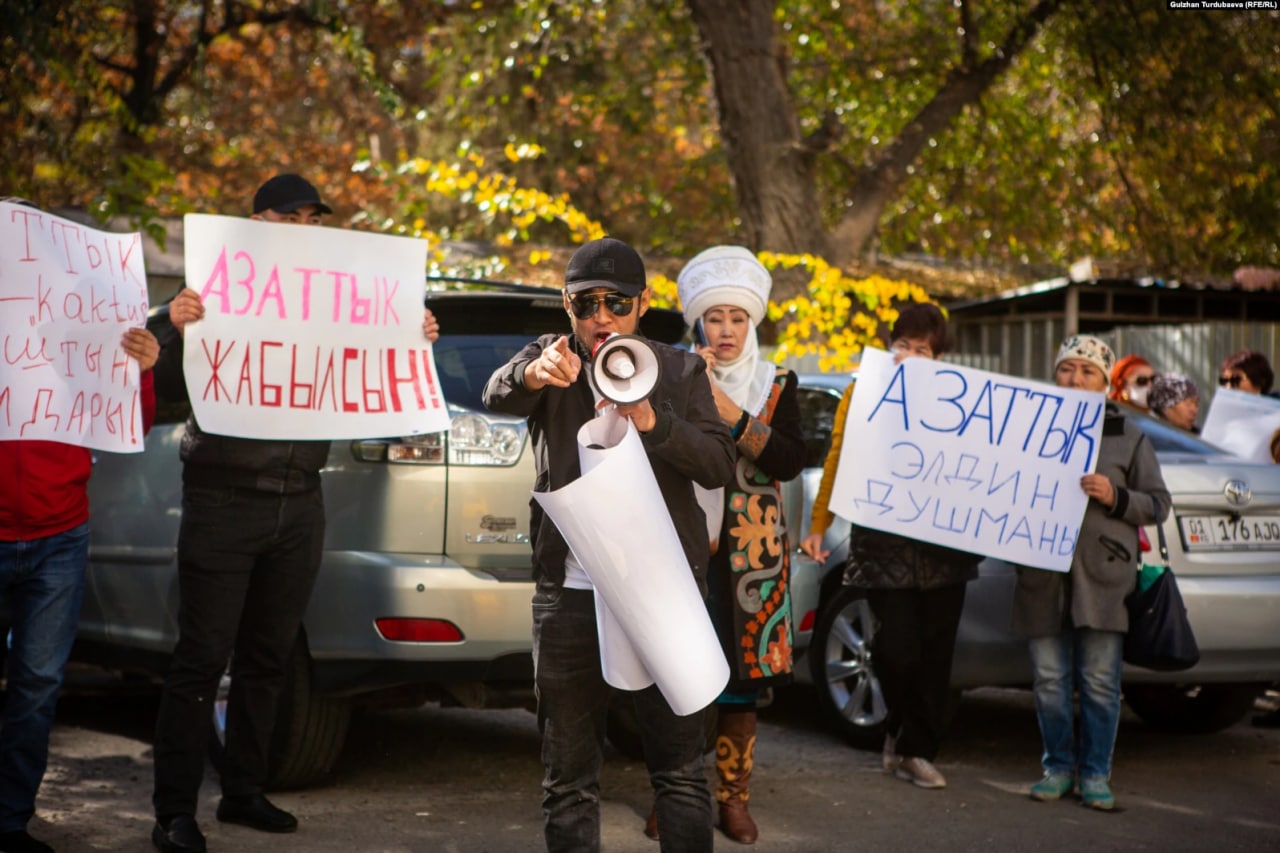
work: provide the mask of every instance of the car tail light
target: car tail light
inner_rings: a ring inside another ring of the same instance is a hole
[[[527,432],[526,422],[522,419],[497,418],[463,409],[451,409],[453,415],[448,433],[436,433],[398,438],[352,441],[352,454],[361,462],[430,465],[449,464],[455,465],[508,467],[515,465],[521,456]]]
[[[374,621],[378,632],[386,640],[401,642],[436,643],[460,642],[465,638],[459,628],[449,621],[441,619],[413,618],[382,618]]]
[[[801,631],[812,631],[816,620],[816,610],[810,610],[802,617],[798,630]]]

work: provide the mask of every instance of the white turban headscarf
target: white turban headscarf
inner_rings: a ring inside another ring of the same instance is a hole
[[[751,251],[739,246],[716,246],[699,253],[684,266],[677,278],[678,295],[686,323],[693,325],[711,308],[724,305],[740,308],[748,314],[751,324],[739,356],[731,362],[718,362],[711,372],[716,384],[738,405],[752,415],[759,415],[769,397],[775,373],[775,367],[760,357],[756,328],[764,318],[772,283],[770,274]]]

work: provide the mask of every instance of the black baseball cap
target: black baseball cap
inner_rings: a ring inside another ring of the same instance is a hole
[[[315,206],[320,213],[328,214],[332,213],[332,208],[322,202],[316,187],[298,174],[286,173],[272,177],[260,186],[254,195],[253,204],[253,213],[258,214],[269,209],[278,213],[288,213],[308,205]]]
[[[646,276],[643,262],[638,253],[626,243],[611,237],[605,237],[587,243],[580,247],[569,260],[565,275],[565,289],[568,294],[573,294],[599,287],[610,288],[632,298],[640,294],[646,289]]]

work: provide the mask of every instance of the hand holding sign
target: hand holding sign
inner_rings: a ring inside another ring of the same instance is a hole
[[[170,315],[184,333],[184,372],[196,419],[205,432],[259,439],[305,440],[414,435],[447,430],[451,421],[441,393],[430,340],[440,332],[434,316],[424,309],[426,244],[418,239],[339,229],[208,215],[186,216],[186,277],[191,286],[175,296]]]
[[[128,329],[122,338],[121,345],[124,350],[129,356],[137,361],[141,372],[152,368],[159,356],[160,348],[158,341],[152,333],[145,329]]]
[[[439,325],[433,313],[428,309],[424,309],[424,317],[422,329],[425,339],[432,343],[437,342],[439,335]]]
[[[1109,508],[1114,506],[1116,498],[1115,489],[1109,478],[1101,474],[1086,474],[1081,479],[1080,484],[1085,494],[1097,500],[1104,506]]]
[[[188,287],[184,287],[177,295],[170,304],[169,320],[180,333],[185,335],[185,328],[187,324],[201,319],[205,315],[205,310],[199,294],[195,291]]]
[[[157,350],[153,336],[137,327],[146,322],[148,303],[140,234],[101,232],[25,204],[0,202],[0,352],[5,356],[0,376],[0,440],[30,439],[54,441],[116,452],[139,452],[143,449],[139,366],[144,370],[154,362]]]
[[[1110,506],[1116,497],[1109,480],[1091,475],[1097,463],[1105,402],[1103,395],[917,358],[895,359],[884,351],[868,349],[865,353],[844,429],[844,439],[830,502],[830,510],[856,524],[1027,566],[1068,571],[1089,497]]]

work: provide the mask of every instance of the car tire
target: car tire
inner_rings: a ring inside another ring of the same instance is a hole
[[[626,696],[615,692],[610,702],[606,722],[606,739],[617,751],[630,760],[644,761],[643,745],[633,703]],[[708,753],[714,749],[718,717],[714,703],[709,707],[704,715],[704,731],[705,735],[704,754]]]
[[[1134,712],[1148,725],[1160,731],[1190,734],[1209,734],[1228,728],[1243,719],[1251,710],[1257,697],[1265,690],[1265,685],[1253,684],[1174,685],[1169,684],[1139,684],[1124,686],[1124,698]]]
[[[821,605],[808,652],[812,676],[822,714],[828,725],[857,749],[878,750],[882,748],[887,711],[882,689],[874,670],[871,645],[878,627],[862,589],[840,586],[831,597]]]
[[[324,781],[342,750],[351,718],[351,702],[349,698],[328,696],[314,692],[311,687],[311,661],[304,641],[300,636],[287,664],[285,682],[278,705],[276,724],[272,739],[267,788],[273,791],[312,787]],[[223,673],[215,700],[209,754],[214,767],[221,773],[225,740],[226,704],[231,682],[230,673]]]

